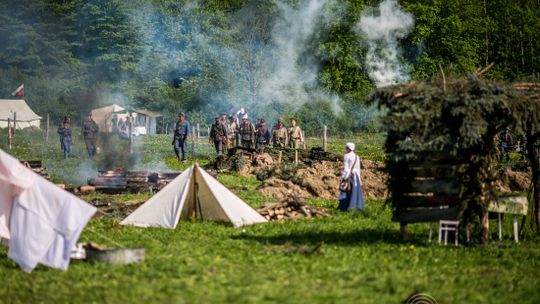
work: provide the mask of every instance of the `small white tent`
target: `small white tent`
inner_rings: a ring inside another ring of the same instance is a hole
[[[16,129],[22,129],[30,127],[40,128],[40,121],[41,117],[36,114],[28,105],[23,99],[0,99],[0,128],[7,128],[8,118],[13,122],[15,112],[16,114]]]
[[[175,179],[121,222],[124,225],[130,224],[141,227],[161,227],[174,229],[181,219],[197,219],[230,222],[236,227],[244,225],[267,222],[267,220],[215,179],[197,165],[193,165]]]

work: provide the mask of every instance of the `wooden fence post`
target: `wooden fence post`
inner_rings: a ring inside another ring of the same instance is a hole
[[[302,141],[303,149],[306,149],[306,142],[305,131],[302,131],[302,135],[303,143]]]
[[[191,146],[192,154],[192,159],[195,159],[195,131],[192,127],[191,130],[191,140],[192,148]]]
[[[13,124],[12,135],[12,139],[15,135],[16,131],[16,127],[17,115],[15,111],[14,114]]]
[[[196,124],[197,134],[197,139],[199,142],[200,138],[200,127],[199,123]]]
[[[327,149],[327,127],[325,124],[323,131],[323,149],[326,153]]]
[[[169,122],[165,123],[165,134],[168,135],[168,123]]]
[[[48,113],[47,116],[46,123],[45,138],[45,142],[48,142],[49,136],[49,120],[50,118]]]
[[[128,115],[129,122],[128,125],[129,138],[129,142],[128,146],[129,154],[133,154],[133,149],[132,132],[132,114],[130,111]]]
[[[294,151],[294,161],[297,166],[298,163],[298,151],[296,148]]]
[[[162,134],[167,134],[167,132],[165,128],[165,118],[166,117],[162,116]]]
[[[12,148],[12,134],[11,119],[12,118],[8,117],[8,135],[7,133],[8,145],[10,151]]]

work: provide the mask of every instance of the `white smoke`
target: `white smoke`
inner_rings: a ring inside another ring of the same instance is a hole
[[[367,68],[370,77],[378,87],[409,81],[410,77],[407,65],[401,61],[402,50],[399,45],[399,39],[405,38],[414,28],[414,18],[412,14],[403,11],[396,0],[386,0],[381,2],[377,9],[371,8],[364,10],[359,21],[356,25],[356,31],[362,34],[366,39],[368,50],[365,60],[365,64]],[[369,14],[373,11],[378,11],[378,14]]]
[[[263,82],[261,93],[269,100],[277,100],[281,102],[304,102],[308,100],[308,89],[315,87],[319,68],[306,53],[309,41],[315,33],[329,12],[328,8],[331,1],[325,0],[306,0],[299,3],[297,7],[292,7],[281,2],[277,2],[280,13],[280,17],[272,29],[272,41],[274,45],[272,60],[271,73]]]

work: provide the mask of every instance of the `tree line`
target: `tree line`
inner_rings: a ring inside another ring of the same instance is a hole
[[[210,0],[206,1],[188,0],[5,0],[0,3],[0,97],[8,98],[11,91],[21,83],[25,84],[27,101],[36,112],[43,116],[49,113],[56,121],[67,114],[79,120],[91,108],[115,102],[162,112],[168,120],[173,120],[179,112],[187,112],[193,122],[208,123],[214,116],[235,106],[245,106],[254,117],[264,117],[268,119],[296,117],[309,134],[319,132],[322,124],[327,124],[331,133],[377,130],[376,110],[366,104],[366,100],[375,87],[363,63],[366,55],[364,38],[353,30],[362,12],[378,5],[380,1],[347,0],[339,1],[318,1],[328,4],[331,18],[320,18],[312,31],[304,36],[294,65],[312,67],[313,82],[305,81],[277,93],[264,84],[270,83],[273,65],[289,54],[277,54],[276,23],[290,22],[283,13],[288,7],[295,12],[310,6],[310,1],[292,0]],[[429,79],[437,76],[441,69],[448,75],[464,75],[494,62],[494,66],[482,75],[486,78],[510,81],[532,76],[540,69],[540,0],[505,1],[501,0],[411,0],[398,3],[415,17],[414,31],[400,42],[404,51],[402,60],[407,66],[413,79]],[[299,78],[311,74],[298,73]]]

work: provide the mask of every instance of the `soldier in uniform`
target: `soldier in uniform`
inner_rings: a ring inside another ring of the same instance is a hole
[[[502,160],[504,159],[502,158],[506,158],[506,162],[510,160],[510,151],[512,150],[513,146],[513,139],[509,131],[509,129],[507,126],[504,133],[499,136],[499,151],[500,151],[499,155],[499,159]]]
[[[235,146],[238,146],[238,139],[239,127],[236,121],[236,117],[234,116],[230,116],[229,118],[229,122],[227,125],[228,145],[227,149],[229,149]]]
[[[99,128],[96,122],[92,119],[92,115],[90,112],[87,116],[82,129],[83,136],[89,157],[91,160],[95,157],[97,150],[96,146],[98,131],[99,133]]]
[[[227,132],[227,128],[224,123],[225,123],[220,117],[216,117],[215,120],[214,124],[212,124],[210,134],[210,140],[213,141],[218,156],[221,156],[226,149],[226,144],[228,139]]]
[[[273,142],[273,146],[277,148],[278,147],[286,147],[288,143],[288,135],[287,128],[283,125],[283,121],[279,118],[277,124],[273,127],[272,134]]]
[[[175,152],[179,161],[185,162],[187,159],[187,138],[191,131],[191,127],[189,123],[185,118],[185,114],[181,113],[178,120],[175,125],[173,130],[174,134],[173,144]]]
[[[260,149],[267,145],[269,145],[271,140],[271,134],[269,129],[266,124],[264,119],[260,118],[262,119],[259,119],[259,127],[257,128],[256,135],[256,149]]]
[[[64,120],[64,121],[63,125],[59,126],[57,133],[58,133],[60,137],[61,147],[63,151],[64,160],[68,158],[70,153],[72,142],[72,134],[70,125],[68,121]]]
[[[291,127],[290,127],[288,132],[289,138],[289,143],[291,148],[295,149],[299,149],[302,145],[304,142],[303,134],[301,129],[300,128],[297,124],[295,119],[291,119]]]
[[[255,129],[253,125],[248,119],[248,115],[244,114],[242,117],[242,122],[239,127],[239,132],[241,143],[242,146],[246,148],[252,148],[255,136]]]

